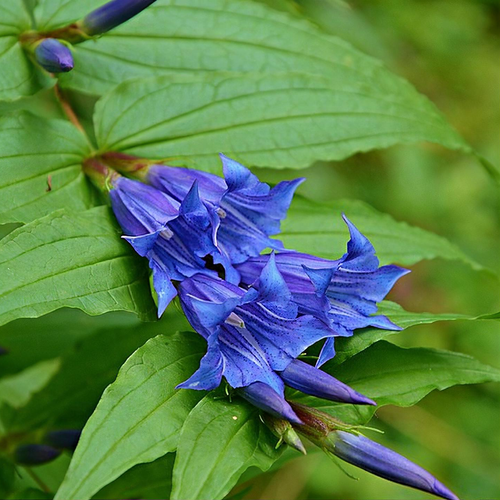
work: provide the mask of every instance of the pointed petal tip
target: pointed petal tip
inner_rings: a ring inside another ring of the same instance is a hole
[[[436,495],[441,497],[447,500],[461,500],[456,495],[443,485],[443,484],[436,480],[435,484],[434,485],[434,492]]]

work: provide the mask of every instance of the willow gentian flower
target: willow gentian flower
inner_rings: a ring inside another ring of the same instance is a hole
[[[351,336],[355,329],[371,326],[388,330],[401,330],[384,315],[376,315],[377,305],[387,294],[398,279],[410,271],[393,265],[380,267],[372,243],[343,215],[350,232],[350,239],[347,245],[347,252],[338,260],[323,259],[312,255],[288,251],[277,253],[275,257],[277,267],[285,280],[292,295],[292,299],[301,313],[313,315],[324,320],[330,325],[332,333],[323,346],[317,365],[320,366],[335,356],[334,337],[341,336]],[[260,273],[269,257],[264,255],[250,258],[236,267],[244,284],[253,286],[258,281]]]
[[[34,51],[35,61],[48,72],[57,73],[68,72],[72,70],[74,66],[71,50],[64,44],[57,40],[52,38],[46,38],[35,44]]]
[[[225,257],[219,250],[215,242],[216,228],[210,213],[200,199],[196,181],[180,203],[176,200],[148,185],[116,175],[112,180],[112,188],[110,192],[111,204],[116,217],[125,235],[124,239],[129,242],[138,254],[148,258],[153,274],[153,282],[158,298],[158,315],[161,316],[168,304],[176,296],[177,291],[172,281],[180,281],[197,273],[202,273],[214,276],[218,275],[217,265],[221,265],[228,281],[239,282],[239,277]],[[207,258],[213,266],[207,266]]]
[[[291,181],[282,181],[273,188],[262,182],[243,165],[221,154],[224,178],[211,174],[191,169],[155,165],[149,168],[147,179],[152,185],[178,200],[182,200],[194,182],[198,182],[200,197],[213,214],[219,225],[217,236],[221,248],[228,256],[232,263],[242,263],[249,257],[258,255],[266,248],[280,250],[284,248],[281,242],[269,237],[279,233],[281,220],[285,218],[296,188],[305,179],[301,178]]]
[[[329,375],[296,359],[303,351],[316,342],[331,335],[330,327],[320,319],[308,314],[300,314],[288,287],[276,266],[274,255],[270,255],[261,273],[257,286],[246,290],[218,278],[204,275],[196,275],[183,281],[179,286],[179,295],[182,307],[193,328],[207,340],[207,353],[201,360],[200,367],[193,376],[178,386],[186,389],[209,390],[216,388],[224,375],[231,388],[243,388],[242,395],[264,410],[292,421],[297,421],[284,398],[284,383],[305,392],[336,401],[363,404],[375,403]]]
[[[361,435],[355,426],[351,426],[340,421],[320,410],[296,403],[292,403],[292,407],[295,413],[302,421],[302,425],[295,426],[296,430],[325,451],[349,463],[388,480],[428,492],[448,500],[459,500],[456,496],[434,477],[430,473],[399,454]]]
[[[88,14],[79,24],[83,32],[90,36],[102,34],[114,28],[130,19],[156,1],[157,0],[113,0]]]

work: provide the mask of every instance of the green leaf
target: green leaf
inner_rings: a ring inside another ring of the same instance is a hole
[[[175,390],[176,385],[187,379],[195,370],[206,347],[202,339],[194,333],[182,333],[171,337],[159,336],[150,340],[130,357],[121,368],[116,381],[106,389],[95,411],[87,423],[65,479],[56,495],[56,500],[87,500],[103,487],[137,464],[152,461],[176,449],[182,424],[189,413],[203,395],[199,391]]]
[[[349,358],[386,336],[396,334],[401,332],[390,330],[384,330],[377,328],[357,329],[352,337],[340,337],[335,340],[336,355],[329,363],[333,365],[337,365],[342,363]],[[387,316],[397,325],[405,329],[412,326],[450,320],[463,320],[474,319],[473,317],[461,314],[452,314],[448,313],[444,314],[418,313],[405,311],[402,307],[395,303],[388,301],[384,301],[378,305],[378,314],[382,314]]]
[[[96,500],[113,500],[125,498],[139,498],[145,500],[169,499],[172,483],[172,472],[175,456],[172,452],[150,463],[137,465],[132,468],[110,484],[106,486],[93,497]]]
[[[19,35],[31,28],[31,20],[22,0],[9,0],[0,2],[0,68],[0,101],[17,99],[24,96],[31,95],[54,82],[55,79],[50,78],[48,74],[37,68],[29,59],[19,43]]]
[[[231,489],[245,470],[253,465],[265,471],[279,458],[281,451],[275,449],[276,440],[258,418],[259,410],[240,399],[230,402],[226,399],[217,399],[210,393],[200,401],[187,418],[182,429],[173,474],[172,500],[201,500],[208,499],[215,500],[222,499]]]
[[[23,31],[29,29],[31,24],[30,18],[22,0],[10,0],[7,2],[2,2],[0,5],[0,36],[17,35]]]
[[[35,9],[35,16],[37,23],[38,30],[48,30],[61,27],[67,24],[72,23],[84,17],[93,10],[108,2],[105,0],[39,0],[37,7]]]
[[[435,389],[442,390],[455,385],[491,382],[500,382],[500,370],[481,363],[472,357],[463,354],[441,350],[425,348],[402,348],[384,341],[380,341],[338,366],[324,367],[326,371],[363,394],[375,400],[379,407],[390,404],[400,406],[412,406]],[[366,423],[377,408],[338,404],[294,393],[294,400],[320,408],[347,422],[359,424]]]
[[[15,230],[0,241],[0,325],[18,318],[37,317],[63,307],[79,308],[92,316],[115,310],[124,310],[134,312],[142,317],[151,318],[156,314],[150,292],[147,275],[147,263],[135,255],[127,243],[120,239],[120,231],[108,207],[98,207],[76,215],[69,215],[63,211],[58,211]]]
[[[0,35],[0,66],[2,69],[0,72],[0,101],[9,101],[34,94],[39,90],[52,84],[56,81],[36,67],[28,58],[21,47],[18,40],[18,36],[4,36]]]
[[[176,75],[124,82],[98,102],[95,118],[96,135],[101,151],[116,150],[151,158],[173,157],[205,170],[219,171],[220,163],[217,153],[221,151],[251,166],[303,168],[318,160],[339,160],[360,151],[386,147],[397,143],[427,140],[438,142],[452,148],[461,148],[465,144],[426,100],[416,95],[412,101],[396,96],[380,96],[356,82],[332,82],[325,77],[303,74],[247,74],[229,75],[219,74],[183,76]]]
[[[340,200],[330,203],[319,203],[296,196],[289,211],[288,216],[283,222],[279,239],[283,241],[285,247],[326,258],[337,259],[344,253],[349,236],[348,230],[340,215],[344,213],[372,243],[382,264],[397,263],[404,265],[411,265],[425,259],[440,258],[464,262],[479,271],[485,268],[463,253],[458,247],[442,237],[402,222],[397,222],[389,215],[381,213],[363,202],[356,200]]]
[[[57,359],[42,361],[23,371],[18,374],[0,379],[0,405],[5,402],[14,408],[22,407],[30,400],[33,394],[41,390],[59,370],[60,366],[60,360],[56,358]]]
[[[0,119],[0,142],[2,146],[0,153],[0,169],[2,173],[0,180],[0,223],[13,222],[29,222],[60,208],[65,208],[69,210],[81,211],[91,207],[94,201],[93,191],[81,170],[81,162],[89,153],[89,146],[82,135],[69,122],[61,120],[47,120],[25,113],[20,113],[14,116],[7,116]]]

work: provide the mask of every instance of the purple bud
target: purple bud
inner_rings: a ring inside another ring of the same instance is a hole
[[[74,65],[72,54],[69,48],[58,40],[50,38],[46,38],[36,45],[34,52],[37,63],[50,73],[57,73],[68,72],[73,69]]]
[[[328,435],[326,449],[343,460],[374,474],[394,482],[415,488],[449,500],[458,500],[457,496],[450,491],[427,471],[395,452],[363,436],[341,431],[334,431]]]
[[[300,438],[297,433],[293,428],[289,421],[274,417],[266,413],[263,417],[264,422],[274,435],[280,439],[278,446],[282,441],[305,455],[307,454],[306,450]]]
[[[52,431],[46,434],[45,439],[49,444],[57,448],[72,450],[75,450],[81,435],[81,430],[67,429],[63,430]]]
[[[18,447],[15,451],[14,456],[15,462],[21,465],[32,466],[44,464],[53,460],[60,455],[61,451],[50,446],[38,444],[26,444]]]
[[[81,22],[81,29],[88,35],[92,36],[102,34],[112,29],[125,22],[136,15],[157,0],[113,0],[88,14]]]
[[[239,394],[245,399],[255,406],[278,418],[283,418],[293,423],[298,424],[302,423],[286,400],[270,387],[266,384],[261,382],[255,382],[239,390]]]
[[[374,401],[364,396],[325,372],[299,360],[293,360],[288,366],[280,375],[284,382],[289,386],[303,392],[317,397],[334,401],[355,404],[360,404],[377,405]]]
[[[7,351],[9,350],[1,346],[0,347],[0,355],[3,355],[8,354],[9,351]]]

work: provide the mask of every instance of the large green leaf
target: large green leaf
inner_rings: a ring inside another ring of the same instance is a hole
[[[16,99],[23,96],[30,95],[49,83],[50,78],[40,70],[35,67],[25,54],[18,40],[19,34],[31,28],[31,20],[22,0],[9,0],[0,2],[0,101]]]
[[[155,158],[173,157],[202,169],[217,171],[221,167],[217,154],[221,151],[240,160],[247,165],[298,168],[307,167],[316,160],[339,160],[360,151],[389,146],[396,143],[430,140],[455,148],[463,146],[463,142],[436,111],[417,95],[413,108],[406,99],[381,97],[365,88],[364,84],[344,82],[332,83],[328,78],[307,74],[244,74],[230,75],[217,73],[185,76],[176,75],[124,82],[98,102],[95,119],[96,135],[101,150],[119,150],[140,156]]]
[[[325,370],[363,394],[375,400],[379,406],[390,404],[400,406],[411,406],[435,389],[442,390],[458,384],[474,384],[494,381],[500,382],[500,370],[486,365],[471,357],[463,354],[441,350],[425,348],[402,348],[384,341],[380,341],[340,365],[325,367]],[[303,403],[320,408],[347,422],[360,424],[368,422],[376,408],[339,404],[295,393],[292,398]]]
[[[23,31],[30,28],[31,23],[29,15],[25,8],[23,0],[10,0],[7,2],[2,2],[0,5],[0,36],[7,36],[11,35],[16,36]]]
[[[48,30],[61,27],[67,24],[72,23],[80,19],[93,10],[108,2],[105,0],[39,0],[35,10],[35,16],[37,23],[38,30]]]
[[[130,357],[122,367],[115,382],[106,389],[94,413],[86,424],[66,477],[55,498],[59,500],[87,500],[103,487],[137,464],[152,461],[177,448],[180,430],[186,417],[202,396],[199,391],[175,390],[176,385],[185,380],[194,372],[206,347],[198,334],[186,333],[170,337],[160,336],[150,340]]]
[[[172,500],[203,500],[208,499],[215,500],[222,499],[236,483],[238,479],[247,468],[254,466],[266,471],[279,457],[282,450],[275,450],[276,440],[258,418],[259,410],[240,399],[230,402],[226,399],[218,399],[210,393],[195,407],[186,420],[182,429],[173,474]]]
[[[484,268],[465,254],[456,246],[444,238],[417,227],[410,226],[403,222],[397,222],[389,215],[379,212],[363,202],[356,200],[341,200],[322,204],[300,197],[295,197],[287,217],[282,224],[282,231],[279,236],[287,248],[305,252],[326,258],[337,259],[344,253],[349,236],[347,228],[341,217],[343,212],[373,244],[382,264],[397,263],[404,265],[412,265],[424,259],[442,258],[459,260],[478,270]]]
[[[127,243],[120,239],[120,231],[108,207],[98,207],[76,215],[58,211],[15,230],[0,241],[0,325],[18,318],[37,317],[63,307],[79,308],[89,314],[94,315],[116,310],[132,311],[143,317],[154,317],[154,304],[151,298],[147,276],[147,264],[135,255]]]
[[[82,135],[68,122],[60,120],[45,120],[26,113],[21,113],[14,116],[8,116],[0,119],[0,172],[0,223],[11,222],[29,222],[60,208],[79,211],[92,207],[93,196],[90,186],[81,170],[81,162],[89,152],[89,146]]]

